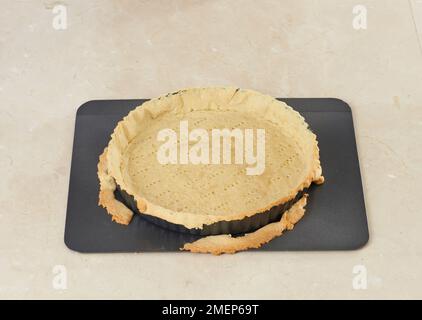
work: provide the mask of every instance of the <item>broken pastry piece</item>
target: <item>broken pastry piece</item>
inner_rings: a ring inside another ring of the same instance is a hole
[[[133,217],[133,211],[128,208],[121,202],[115,199],[114,193],[116,188],[116,185],[113,178],[109,174],[107,168],[106,158],[107,154],[107,147],[104,151],[100,156],[98,166],[98,175],[100,183],[99,205],[105,208],[110,215],[112,216],[112,220],[116,222],[121,224],[128,225]]]
[[[185,244],[181,250],[184,250],[196,253],[210,253],[215,255],[219,255],[223,253],[233,253],[250,249],[256,249],[267,243],[276,237],[280,236],[286,230],[292,230],[295,224],[303,217],[305,210],[307,194],[306,194],[288,210],[284,213],[279,221],[270,223],[253,232],[236,237],[234,237],[230,234],[226,234],[211,236],[207,236],[194,242]]]

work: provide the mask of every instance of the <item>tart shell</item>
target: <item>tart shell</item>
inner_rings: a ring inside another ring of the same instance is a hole
[[[132,111],[116,126],[108,146],[100,157],[98,168],[98,175],[100,182],[99,204],[107,209],[114,221],[123,224],[128,224],[132,218],[133,211],[142,213],[158,224],[165,223],[171,229],[204,235],[226,233],[238,234],[255,230],[280,218],[282,212],[290,208],[291,206],[313,182],[318,184],[324,182],[319,157],[319,150],[316,137],[309,129],[302,116],[284,103],[273,98],[250,90],[242,90],[235,88],[197,88],[179,91],[147,102]],[[129,185],[125,183],[121,169],[122,153],[130,142],[138,133],[144,121],[152,121],[166,112],[186,113],[196,108],[203,110],[224,110],[228,109],[243,112],[258,112],[272,121],[281,122],[288,126],[291,132],[301,132],[304,144],[309,151],[310,159],[304,170],[304,177],[296,187],[290,190],[277,200],[269,203],[264,207],[248,211],[234,212],[230,215],[208,214],[198,214],[194,212],[181,212],[162,207],[158,204],[152,202]],[[121,191],[127,205],[117,200],[114,194],[117,188]],[[244,224],[239,222],[245,220]]]

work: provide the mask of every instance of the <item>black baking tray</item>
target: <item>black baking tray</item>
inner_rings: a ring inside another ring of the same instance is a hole
[[[305,215],[295,226],[294,230],[286,233],[263,246],[257,251],[314,250],[350,250],[360,248],[368,241],[369,235],[351,109],[344,101],[333,98],[287,98],[282,100],[302,114],[318,137],[321,161],[326,182],[319,186],[312,185],[308,190],[310,194]],[[64,240],[68,248],[81,252],[145,252],[178,251],[186,243],[200,239],[202,235],[181,232],[160,227],[158,222],[136,214],[128,227],[114,223],[104,209],[98,206],[98,187],[97,168],[98,158],[107,144],[111,133],[116,125],[130,110],[146,101],[144,98],[134,100],[96,100],[85,103],[77,110],[75,130]]]

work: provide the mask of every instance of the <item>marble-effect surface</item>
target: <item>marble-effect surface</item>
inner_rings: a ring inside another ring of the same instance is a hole
[[[422,176],[422,2],[418,0],[276,1],[148,1],[3,1],[0,13],[0,205],[0,298],[332,298],[422,298],[422,219],[420,201],[420,183]],[[233,85],[253,89],[278,97],[338,97],[348,102],[353,110],[371,237],[364,249],[350,252],[318,252],[244,253],[220,256],[185,254],[80,254],[65,248],[63,237],[71,154],[76,108],[87,100],[98,99],[153,97],[185,86]],[[357,4],[366,5],[368,12],[367,30],[356,30],[352,27],[353,7]],[[67,7],[68,29],[54,30],[52,8],[59,2]],[[367,290],[355,290],[352,285],[354,265],[365,265],[367,272]],[[52,285],[54,265],[65,265],[67,272],[67,290],[58,290]]]

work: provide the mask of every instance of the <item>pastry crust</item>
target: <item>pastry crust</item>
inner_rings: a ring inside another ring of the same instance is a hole
[[[210,253],[214,255],[219,255],[225,253],[231,254],[253,248],[259,248],[264,244],[281,235],[284,230],[292,230],[295,224],[304,216],[307,199],[306,193],[302,198],[295,203],[289,210],[284,213],[280,221],[269,224],[251,233],[238,237],[233,237],[229,234],[218,235],[214,236],[208,236],[200,239],[194,242],[185,244],[180,250],[189,251],[195,253]]]
[[[100,158],[98,174],[101,182],[100,203],[113,216],[113,220],[125,224],[129,223],[131,218],[128,211],[133,212],[114,198],[113,192],[117,185],[128,194],[134,197],[140,212],[157,217],[172,223],[184,225],[187,229],[198,228],[221,221],[240,220],[268,210],[275,206],[282,204],[291,200],[302,190],[309,187],[312,182],[323,183],[322,171],[319,158],[319,150],[316,137],[309,129],[302,116],[286,104],[271,97],[251,90],[242,90],[235,88],[197,88],[184,90],[158,98],[150,100],[132,111],[117,125],[112,135],[106,152]],[[305,176],[297,183],[293,179],[288,183],[281,183],[281,186],[295,184],[290,190],[277,199],[273,200],[258,208],[235,211],[229,214],[188,212],[188,211],[171,209],[149,199],[140,190],[137,186],[127,182],[127,173],[122,170],[123,156],[129,145],[136,138],[140,131],[151,126],[154,121],[159,121],[167,114],[185,115],[193,111],[220,112],[236,112],[240,114],[244,113],[261,117],[266,121],[282,127],[284,131],[292,136],[298,135],[297,142],[304,151],[303,152],[310,155],[305,161],[304,167],[297,171]]]
[[[115,199],[114,192],[116,188],[116,185],[113,178],[108,174],[106,158],[107,156],[107,148],[105,148],[103,152],[99,157],[98,170],[98,175],[100,183],[99,200],[99,205],[105,208],[112,217],[112,221],[114,221],[120,224],[128,225],[132,219],[133,215],[133,211],[129,209],[121,202]]]

